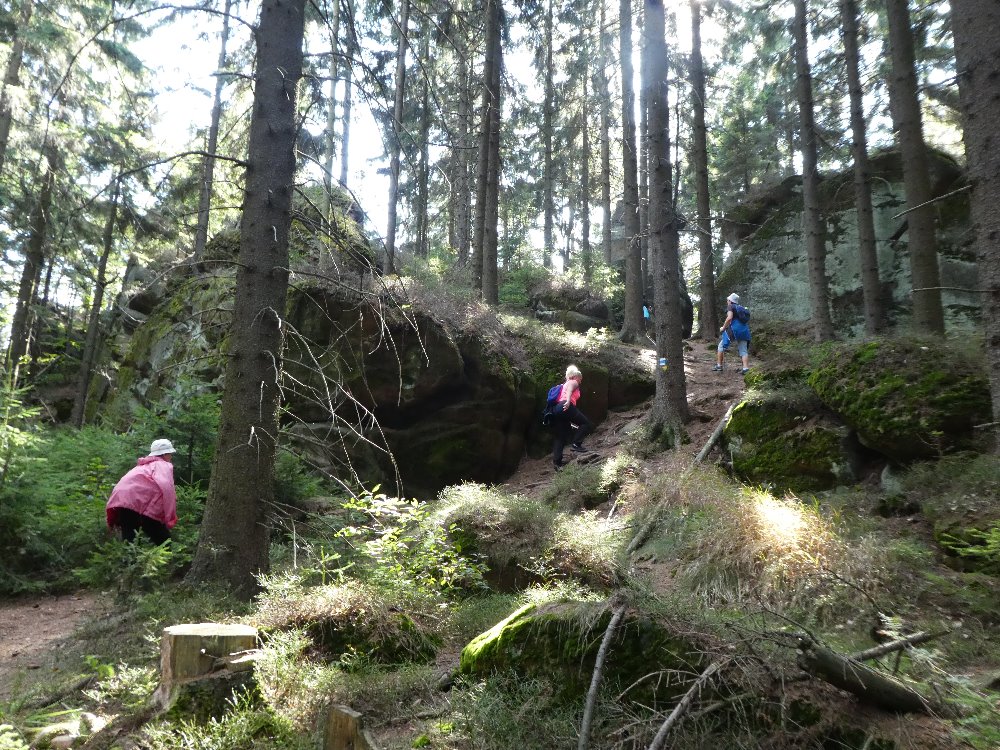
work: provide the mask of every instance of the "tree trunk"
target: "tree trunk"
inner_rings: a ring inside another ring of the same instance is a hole
[[[344,75],[345,85],[342,118],[341,156],[340,175],[340,184],[346,188],[348,184],[349,146],[352,107],[353,55],[357,45],[354,33],[354,0],[347,0],[348,14],[347,12],[348,40],[346,45],[347,59],[344,68]]]
[[[402,121],[405,85],[406,57],[410,6],[410,0],[402,0],[400,20],[397,29],[397,43],[395,81],[395,91],[392,126],[393,132],[390,141],[390,187],[386,243],[386,260],[385,271],[387,275],[396,273],[395,247],[397,230],[397,214],[399,195],[400,161],[403,130]]]
[[[918,330],[930,333],[945,333],[935,231],[935,206],[929,202],[932,198],[926,145],[922,133],[922,122],[914,58],[914,48],[907,0],[886,0],[886,8],[892,68],[892,77],[889,88],[892,118],[902,156],[907,211],[906,218],[913,296],[913,310],[914,322]]]
[[[499,301],[498,266],[498,217],[501,164],[500,158],[501,112],[501,88],[503,64],[501,34],[503,22],[502,0],[493,0],[490,7],[493,24],[491,36],[487,36],[487,42],[492,48],[491,78],[488,85],[490,99],[489,114],[488,160],[486,200],[484,214],[484,233],[482,295],[483,302],[495,307]]]
[[[651,158],[650,187],[650,252],[654,268],[654,290],[656,345],[658,361],[656,372],[656,390],[650,418],[654,433],[668,444],[679,445],[683,421],[687,418],[686,388],[684,376],[683,345],[680,301],[679,252],[678,229],[672,195],[672,183],[670,154],[667,50],[665,42],[664,9],[662,0],[646,0],[645,7],[644,69],[649,79],[644,84],[648,91],[649,119],[649,150]]]
[[[804,204],[803,223],[808,261],[813,332],[816,341],[825,341],[833,338],[833,327],[829,309],[828,290],[825,266],[826,249],[825,227],[820,205],[819,178],[817,163],[817,145],[810,65],[808,60],[807,33],[808,29],[806,0],[794,0],[795,18],[793,25],[797,79],[797,93],[800,115],[800,135],[803,164],[803,198]]]
[[[719,326],[716,303],[715,276],[710,207],[707,143],[707,129],[705,119],[706,85],[701,46],[701,3],[697,0],[691,0],[690,7],[692,22],[692,43],[690,79],[691,83],[693,124],[692,128],[693,150],[693,165],[695,173],[697,216],[700,266],[699,337],[703,339],[715,339]]]
[[[599,53],[600,67],[598,78],[600,110],[601,143],[600,148],[601,170],[601,200],[603,220],[602,231],[602,253],[605,264],[611,264],[612,236],[611,231],[612,211],[610,186],[611,180],[610,155],[610,91],[608,75],[608,69],[610,65],[610,46],[605,25],[605,0],[600,0],[600,49]]]
[[[98,264],[93,295],[77,383],[77,389],[71,414],[71,424],[78,429],[84,425],[86,412],[86,406],[92,371],[100,338],[100,316],[107,284],[106,272],[107,264],[114,246],[114,234],[120,189],[120,182],[117,174],[113,180],[111,201],[103,235],[102,252]]]
[[[5,162],[5,156],[11,129],[13,114],[9,89],[19,84],[19,73],[22,62],[25,44],[25,40],[33,11],[33,0],[23,0],[20,14],[8,58],[0,94],[0,174],[2,174]]]
[[[994,448],[1000,454],[1000,328],[991,319],[1000,306],[1000,211],[1000,142],[997,127],[1000,117],[1000,35],[1000,6],[993,0],[952,0],[952,26],[954,35],[964,138],[972,193],[971,200],[980,285],[985,290],[982,302],[986,349],[992,401]]]
[[[217,147],[222,108],[223,70],[226,65],[230,15],[233,0],[225,0],[221,46],[218,62],[211,120],[206,148],[207,154],[203,162],[194,250],[192,262],[199,263],[203,257],[207,241],[210,207],[214,182],[215,155]]]
[[[635,143],[635,101],[633,81],[631,0],[620,0],[620,49],[622,73],[622,96],[624,211],[625,279],[624,322],[619,337],[626,342],[635,342],[643,332],[642,295],[642,280],[637,173],[637,163]]]
[[[550,269],[554,250],[554,220],[555,212],[554,201],[553,132],[554,87],[553,82],[553,0],[547,0],[545,12],[545,51],[543,116],[542,133],[544,154],[543,155],[543,266]]]
[[[329,229],[333,223],[333,172],[336,153],[336,91],[339,73],[340,38],[340,4],[338,0],[330,10],[332,14],[330,34],[330,44],[329,89],[325,138],[324,182],[326,194],[324,217]]]
[[[490,148],[491,116],[493,70],[495,63],[495,50],[491,40],[496,32],[495,27],[497,20],[494,10],[494,0],[487,0],[484,10],[485,17],[485,45],[482,81],[482,98],[478,144],[478,159],[476,177],[476,194],[471,263],[473,288],[481,291],[483,287],[483,272],[485,248],[485,230]]]
[[[589,285],[593,276],[593,259],[590,238],[591,225],[590,220],[590,207],[591,203],[590,184],[591,146],[589,132],[589,96],[588,77],[584,74],[583,81],[583,100],[581,116],[582,122],[582,145],[581,188],[581,222],[582,240],[581,253],[584,283]]]
[[[468,262],[470,235],[470,219],[471,209],[469,179],[469,140],[471,107],[466,38],[464,33],[459,37],[458,62],[459,94],[458,107],[458,132],[456,146],[453,150],[452,158],[455,165],[455,196],[453,202],[455,229],[455,247],[459,264],[464,265]]]
[[[223,581],[241,595],[248,596],[257,588],[256,576],[268,569],[269,514],[274,498],[274,463],[278,429],[278,411],[281,383],[283,332],[281,326],[288,286],[290,210],[294,183],[296,132],[296,87],[301,76],[305,0],[264,0],[258,29],[254,97],[249,136],[248,159],[233,317],[213,470],[198,545],[188,578],[194,581]]]
[[[15,310],[11,324],[10,342],[8,352],[8,363],[14,374],[15,383],[20,362],[27,350],[27,341],[30,324],[31,305],[35,295],[37,283],[44,260],[44,251],[46,242],[52,194],[57,164],[57,156],[51,145],[45,144],[44,148],[47,156],[47,171],[43,179],[38,199],[29,217],[29,232],[24,251],[25,257]]]
[[[866,122],[864,116],[863,93],[859,70],[860,66],[858,44],[858,12],[856,0],[841,0],[841,11],[846,70],[848,81],[852,135],[852,152],[854,160],[854,181],[858,236],[858,245],[865,316],[865,329],[867,334],[876,335],[884,326],[884,322],[871,191],[871,176],[867,148]]]
[[[430,104],[430,90],[429,71],[432,66],[430,58],[430,38],[434,28],[432,21],[428,17],[421,42],[421,57],[424,66],[421,81],[421,113],[419,137],[420,154],[417,203],[416,207],[417,231],[415,254],[419,257],[427,259],[429,251],[428,224],[428,185],[430,177],[429,156],[429,137],[431,121]]]
[[[650,223],[649,174],[653,168],[649,145],[648,91],[649,77],[643,67],[648,63],[642,47],[646,34],[641,34],[640,39],[640,71],[639,108],[638,167],[639,244],[640,251],[642,302],[648,301],[651,289],[652,275],[649,246]],[[639,23],[637,28],[643,28],[643,23]]]

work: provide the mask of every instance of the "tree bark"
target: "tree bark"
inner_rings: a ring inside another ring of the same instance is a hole
[[[691,0],[690,7],[692,22],[692,43],[690,79],[692,91],[692,106],[693,124],[692,128],[693,158],[696,187],[697,220],[700,266],[699,339],[715,339],[719,326],[716,303],[715,274],[711,225],[706,122],[705,118],[706,86],[703,59],[701,49],[701,0]]]
[[[24,251],[25,256],[14,315],[11,324],[10,342],[8,350],[8,363],[17,381],[16,375],[21,359],[27,351],[30,322],[31,306],[36,293],[37,283],[44,260],[44,252],[47,239],[51,202],[57,164],[57,156],[53,147],[46,143],[44,147],[47,157],[47,170],[42,182],[38,198],[29,217],[29,232]]]
[[[649,174],[654,167],[651,163],[652,158],[649,147],[649,130],[648,85],[649,77],[644,69],[647,62],[643,47],[645,34],[640,36],[640,74],[639,103],[638,163],[638,197],[639,233],[642,303],[648,300],[651,289],[653,272],[650,260],[650,221]],[[636,27],[643,28],[643,23],[639,22]]]
[[[665,40],[663,0],[647,0],[645,4],[645,38],[642,51],[646,59],[643,67],[649,78],[647,83],[649,112],[649,152],[651,157],[650,188],[650,252],[654,268],[654,290],[656,347],[659,364],[656,368],[656,389],[650,419],[654,433],[673,445],[679,445],[683,421],[688,417],[684,368],[680,291],[678,229],[672,195],[672,176],[670,153],[667,51]]]
[[[553,148],[552,144],[553,130],[554,87],[553,82],[553,0],[547,0],[545,12],[545,52],[543,117],[542,132],[544,153],[543,158],[543,240],[544,246],[543,265],[546,269],[551,267],[554,248],[554,185]]]
[[[793,25],[797,79],[797,93],[800,115],[800,135],[803,164],[803,199],[804,203],[803,224],[808,260],[813,334],[816,341],[825,341],[833,338],[833,327],[829,307],[829,298],[825,265],[826,253],[825,225],[820,205],[817,145],[811,75],[808,57],[807,35],[808,27],[806,0],[794,0],[795,18]]]
[[[5,163],[5,157],[12,124],[13,114],[9,89],[19,84],[19,72],[22,64],[25,45],[25,39],[33,11],[33,0],[23,0],[21,11],[11,46],[0,93],[0,174],[2,174]]]
[[[484,54],[482,96],[476,179],[476,195],[471,258],[472,280],[473,288],[482,291],[485,247],[485,233],[490,147],[492,91],[493,70],[495,63],[495,49],[491,41],[497,32],[495,26],[497,19],[494,10],[494,0],[487,0],[484,10],[485,17],[485,36],[486,42]]]
[[[622,96],[624,216],[625,273],[624,321],[619,336],[622,341],[634,343],[643,333],[641,248],[640,243],[639,200],[638,196],[635,115],[635,100],[633,80],[631,0],[620,0],[620,50],[622,73]]]
[[[993,0],[952,0],[952,27],[954,35],[964,137],[970,182],[972,186],[971,203],[980,286],[985,291],[982,302],[986,350],[992,402],[994,449],[1000,454],[1000,328],[991,319],[1000,307],[1000,217],[1000,134],[996,128],[1000,118],[1000,35],[1000,6]]]
[[[203,258],[207,241],[210,207],[214,183],[215,155],[217,148],[222,109],[223,70],[226,64],[230,16],[233,0],[225,0],[221,44],[216,75],[216,79],[212,111],[205,156],[202,169],[202,179],[200,187],[198,215],[195,237],[195,243],[192,261],[197,264]]]
[[[406,58],[410,5],[410,0],[402,0],[402,4],[399,23],[397,29],[397,41],[394,102],[392,126],[393,132],[390,141],[390,186],[386,243],[386,259],[385,272],[392,275],[396,272],[396,252],[397,214],[399,195],[400,161],[402,145],[403,128],[402,121],[405,86]]]
[[[254,97],[249,136],[247,176],[240,232],[240,248],[233,316],[214,464],[198,545],[189,575],[190,580],[226,582],[238,595],[249,596],[257,589],[257,575],[268,570],[269,512],[274,500],[274,462],[278,431],[278,409],[281,385],[283,334],[282,325],[288,285],[290,211],[295,167],[297,85],[301,75],[305,0],[264,0],[256,36],[257,47]]]
[[[103,235],[102,251],[98,264],[93,295],[77,383],[77,389],[71,414],[71,424],[79,429],[85,422],[86,407],[92,371],[100,341],[100,316],[107,284],[106,271],[109,258],[114,247],[114,233],[117,216],[118,201],[121,187],[117,174],[113,180],[111,199]]]
[[[430,178],[429,153],[429,138],[431,121],[430,104],[430,90],[429,71],[432,66],[430,58],[430,38],[434,28],[430,18],[427,18],[421,41],[420,53],[424,64],[420,94],[421,108],[419,138],[420,153],[416,211],[417,229],[415,253],[417,257],[426,259],[429,253],[428,210],[428,186]]]
[[[930,333],[945,333],[935,231],[935,208],[932,202],[927,152],[922,133],[922,122],[914,57],[914,47],[907,0],[886,0],[886,9],[892,67],[892,77],[889,88],[892,118],[902,156],[904,184],[907,208],[907,232],[913,294],[913,310],[914,322],[918,330]]]
[[[460,32],[457,52],[458,58],[459,97],[458,102],[458,132],[455,147],[451,156],[455,167],[453,208],[455,229],[455,248],[459,265],[465,265],[468,261],[470,237],[470,221],[471,207],[469,181],[469,139],[471,108],[466,35]]]
[[[340,176],[340,184],[346,188],[348,184],[349,149],[352,103],[352,95],[353,69],[352,65],[354,50],[358,47],[354,34],[354,0],[347,0],[348,16],[348,40],[346,45],[347,61],[344,67],[344,74],[345,86],[342,117],[341,155]]]
[[[488,124],[488,159],[484,219],[482,300],[493,307],[499,303],[498,267],[498,218],[501,163],[500,143],[501,127],[501,90],[503,59],[502,42],[503,15],[502,0],[492,0],[491,13],[493,24],[492,33],[486,41],[492,48],[491,78],[488,85],[490,100]]]
[[[325,138],[324,182],[326,194],[324,217],[328,227],[332,227],[333,221],[333,172],[336,153],[336,91],[339,73],[340,53],[340,2],[336,0],[331,9],[330,49],[329,84]]]
[[[610,63],[610,46],[605,25],[605,0],[598,0],[600,4],[600,49],[599,53],[600,67],[598,81],[599,88],[601,141],[600,148],[601,172],[601,200],[603,220],[602,229],[602,253],[605,264],[610,264],[611,260],[612,236],[611,231],[612,211],[610,186],[611,180],[610,155],[610,89],[608,75]]]
[[[593,277],[593,253],[590,240],[591,223],[590,218],[590,207],[591,203],[590,188],[591,145],[589,131],[589,114],[590,110],[588,76],[583,75],[583,99],[581,115],[582,123],[582,141],[581,192],[581,229],[582,235],[581,254],[584,284],[590,284]]]
[[[858,47],[858,10],[856,0],[841,0],[841,12],[846,69],[850,102],[850,115],[852,131],[852,152],[854,160],[854,182],[857,232],[865,318],[866,334],[875,335],[883,329],[885,321],[882,302],[871,190],[871,172],[868,158],[866,124],[864,113],[863,91],[860,79],[860,59]]]

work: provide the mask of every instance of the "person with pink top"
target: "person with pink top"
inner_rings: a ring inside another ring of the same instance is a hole
[[[135,539],[138,530],[142,530],[157,546],[164,543],[170,539],[170,529],[177,524],[176,505],[176,494],[173,475],[172,456],[175,450],[170,441],[162,438],[153,441],[148,456],[139,458],[136,466],[123,476],[115,486],[106,506],[107,525],[112,529],[120,529],[123,540],[130,542]]]
[[[585,452],[582,442],[592,429],[592,424],[588,419],[576,406],[581,394],[580,388],[583,376],[579,368],[571,364],[566,371],[566,379],[561,391],[552,423],[555,431],[553,450],[553,462],[555,470],[559,471],[563,465],[563,454],[565,446],[572,434],[571,450],[575,452]]]

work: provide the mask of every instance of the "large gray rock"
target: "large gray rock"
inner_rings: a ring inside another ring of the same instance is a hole
[[[726,215],[720,231],[731,252],[715,286],[719,293],[718,306],[724,309],[724,297],[734,290],[742,296],[742,303],[752,309],[755,319],[772,318],[787,321],[809,321],[811,314],[807,256],[802,231],[801,178],[793,177],[756,192]],[[827,230],[826,267],[834,326],[842,334],[855,335],[863,331],[863,303],[851,171],[826,176],[821,190]],[[911,287],[905,216],[897,216],[906,209],[899,154],[892,152],[873,156],[873,204],[880,279],[890,323],[908,325],[911,313]],[[949,329],[972,329],[979,317],[980,299],[972,290],[977,288],[975,260],[970,245],[967,191],[934,203],[938,216],[939,261],[946,319]],[[963,183],[965,177],[957,165],[945,155],[935,154],[932,160],[932,179],[936,197],[950,193]]]

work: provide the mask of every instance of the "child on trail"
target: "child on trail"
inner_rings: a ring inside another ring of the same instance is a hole
[[[566,379],[559,396],[557,410],[553,417],[552,423],[555,433],[553,448],[553,462],[556,472],[562,468],[564,448],[572,433],[571,450],[575,452],[585,452],[582,442],[592,429],[592,424],[588,419],[576,406],[581,394],[582,373],[576,366],[571,364],[567,368],[565,376]]]
[[[738,294],[732,293],[727,298],[727,316],[723,325],[719,330],[722,335],[717,352],[717,363],[711,370],[721,372],[724,368],[724,356],[733,341],[737,343],[737,350],[742,362],[741,374],[745,375],[749,369],[748,346],[751,339],[751,334],[749,326],[749,312],[739,304],[740,298]]]
[[[139,458],[136,466],[123,476],[115,486],[106,506],[107,525],[112,529],[120,529],[123,540],[129,543],[135,539],[137,531],[141,530],[158,546],[170,540],[170,529],[177,523],[176,506],[176,494],[173,475],[172,456],[175,450],[170,441],[162,438],[152,442],[148,456]]]

